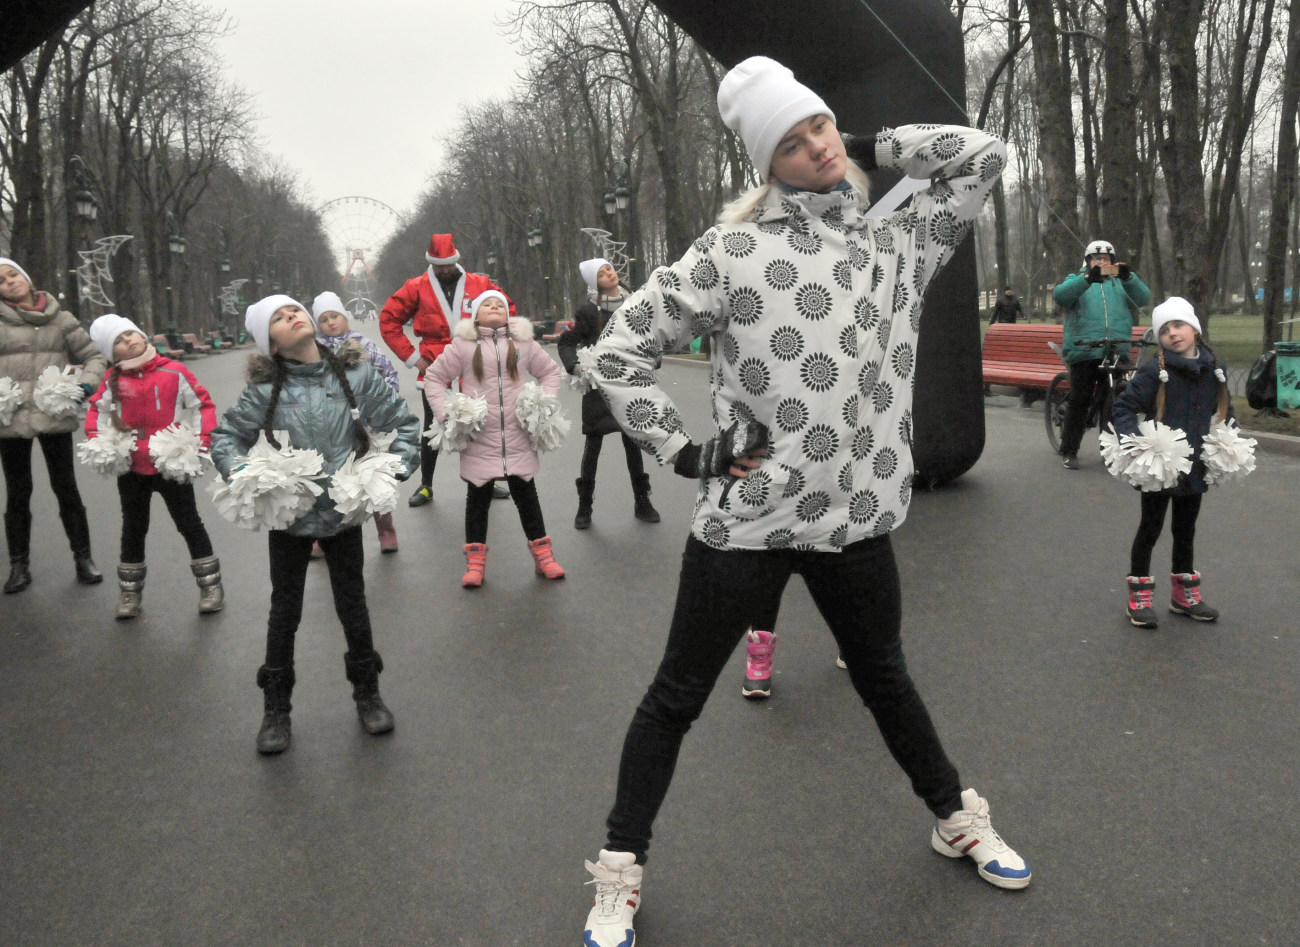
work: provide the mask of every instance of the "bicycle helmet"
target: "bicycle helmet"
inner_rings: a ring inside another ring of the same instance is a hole
[[[1085,261],[1097,254],[1108,254],[1113,261],[1115,257],[1115,250],[1112,244],[1103,240],[1095,240],[1087,245],[1085,252]]]

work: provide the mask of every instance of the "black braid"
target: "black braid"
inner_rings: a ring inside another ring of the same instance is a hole
[[[329,363],[343,390],[350,409],[357,410],[357,401],[348,379],[342,362],[329,347],[319,346],[322,355]],[[358,457],[366,455],[370,448],[370,439],[367,430],[359,417],[355,417],[353,421],[355,436],[355,452]]]
[[[281,356],[277,354],[271,356],[273,367],[273,375],[272,386],[264,421],[263,427],[268,443],[278,451],[281,447],[273,432],[273,419],[277,409],[285,374],[284,362]]]

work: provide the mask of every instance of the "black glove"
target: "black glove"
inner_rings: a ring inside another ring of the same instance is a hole
[[[1121,281],[1128,281],[1132,275],[1131,269],[1129,267],[1126,263],[1118,263],[1117,266],[1118,276]]]
[[[674,463],[674,471],[680,475],[690,478],[706,479],[718,476],[729,476],[728,471],[737,458],[757,449],[767,447],[769,440],[769,431],[764,425],[751,419],[746,421],[736,421],[723,432],[701,445],[689,443],[680,450]]]
[[[1092,265],[1089,270],[1086,278],[1088,283],[1098,283],[1102,282],[1103,278],[1101,273],[1101,269],[1099,265]]]
[[[852,159],[866,171],[875,170],[878,166],[875,153],[876,139],[875,134],[859,135],[851,135],[847,133],[840,133],[845,146],[847,156]]]

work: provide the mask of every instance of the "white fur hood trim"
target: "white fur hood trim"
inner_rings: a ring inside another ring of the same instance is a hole
[[[511,317],[508,323],[509,336],[516,341],[531,341],[534,337],[534,331],[532,323],[528,319],[521,317]],[[452,333],[455,338],[474,341],[481,332],[474,319],[464,318],[458,321]],[[481,330],[486,333],[491,330]]]

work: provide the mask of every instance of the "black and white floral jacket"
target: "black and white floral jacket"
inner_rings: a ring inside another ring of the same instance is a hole
[[[728,481],[717,477],[703,482],[691,523],[694,536],[716,549],[797,549],[834,551],[863,538],[888,533],[903,522],[910,500],[913,469],[911,454],[912,394],[922,300],[927,285],[967,233],[1005,164],[1005,146],[996,136],[956,126],[910,125],[882,131],[875,139],[876,164],[932,183],[889,217],[866,217],[866,197],[851,188],[819,193],[776,189],[740,224],[719,224],[702,235],[676,264],[658,269],[610,320],[592,352],[593,380],[627,433],[664,465],[690,440],[677,410],[653,372],[661,352],[685,349],[693,337],[711,336],[710,382],[714,425],[720,431],[742,416],[760,420],[771,431],[770,451],[760,467],[727,491]]]

